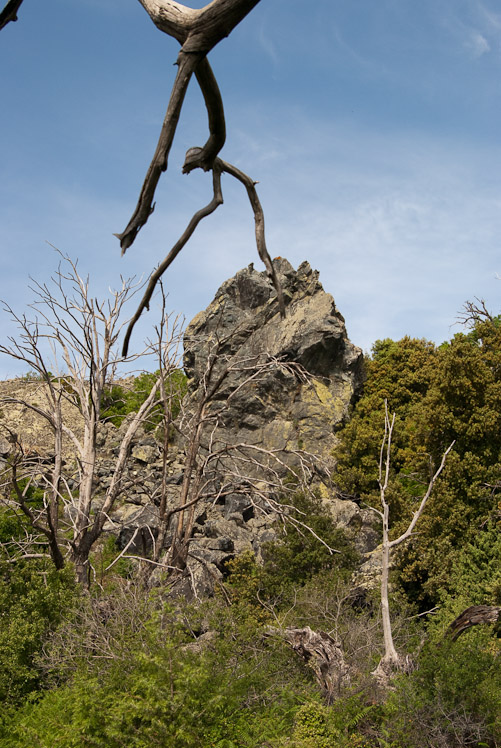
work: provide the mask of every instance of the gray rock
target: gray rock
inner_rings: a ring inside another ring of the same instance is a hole
[[[245,442],[264,446],[270,449],[306,450],[321,454],[328,459],[336,440],[335,432],[346,418],[348,410],[362,383],[362,353],[348,339],[343,318],[330,295],[324,292],[315,271],[305,261],[296,272],[284,258],[275,261],[286,301],[286,319],[280,318],[274,289],[265,272],[257,272],[251,265],[224,283],[207,309],[196,316],[186,330],[184,368],[191,381],[191,391],[195,393],[205,371],[208,356],[215,351],[216,341],[225,341],[218,347],[214,370],[219,373],[224,366],[242,361],[259,364],[274,359],[302,365],[314,378],[310,383],[301,382],[293,372],[270,368],[265,375],[257,377],[250,386],[238,388],[249,373],[232,372],[225,381],[218,398],[221,403],[219,438],[224,443]],[[231,404],[229,408],[223,406],[231,394]]]
[[[158,449],[156,446],[152,446],[148,444],[140,444],[132,448],[132,457],[136,460],[142,463],[147,464],[153,463],[157,460],[158,456]]]
[[[9,455],[12,449],[12,445],[4,436],[0,435],[0,455],[5,456]]]

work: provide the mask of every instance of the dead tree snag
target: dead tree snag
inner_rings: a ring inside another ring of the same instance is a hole
[[[450,625],[446,633],[450,637],[452,641],[456,641],[465,631],[474,626],[482,624],[494,624],[501,618],[501,607],[497,606],[481,605],[474,605],[463,611]]]
[[[394,671],[408,669],[408,661],[397,652],[393,640],[389,601],[389,575],[391,550],[411,537],[430,497],[436,481],[444,468],[447,456],[455,444],[454,440],[443,454],[440,464],[430,479],[428,486],[405,531],[398,537],[390,541],[389,507],[387,496],[390,475],[392,438],[395,419],[395,413],[390,417],[387,401],[385,399],[385,430],[380,450],[379,469],[378,481],[380,490],[381,510],[369,506],[381,519],[383,535],[382,546],[381,595],[381,609],[385,652],[378,665],[372,674],[380,685],[386,686]]]

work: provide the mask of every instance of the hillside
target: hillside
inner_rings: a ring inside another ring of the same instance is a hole
[[[347,336],[343,318],[307,262],[295,271],[285,259],[277,263],[287,308],[286,320],[280,319],[271,282],[250,265],[223,284],[210,305],[187,326],[184,338],[184,375],[167,373],[164,417],[154,399],[147,420],[126,439],[136,414],[105,416],[97,429],[89,506],[82,504],[84,465],[67,439],[59,465],[50,428],[15,400],[43,406],[43,385],[25,379],[2,383],[4,435],[1,442],[4,483],[0,523],[0,692],[3,704],[0,747],[137,746],[273,748],[387,748],[462,748],[501,745],[501,698],[499,628],[501,605],[500,475],[501,471],[501,329],[498,318],[480,314],[467,329],[440,347],[421,339],[379,340],[366,362]],[[390,557],[390,592],[382,585],[385,567],[380,520],[386,516],[391,540],[405,533],[429,486],[429,496],[415,530]],[[381,610],[387,604],[397,659],[391,664]],[[385,403],[394,416],[390,456],[381,446],[385,428]],[[63,406],[63,417],[80,439],[83,426],[75,407]],[[114,404],[135,388],[132,380],[115,384]],[[86,557],[74,555],[87,536],[93,539]],[[15,451],[7,429],[17,433],[25,454]],[[383,496],[378,466],[388,467]],[[443,469],[435,482],[429,483],[447,449]]]

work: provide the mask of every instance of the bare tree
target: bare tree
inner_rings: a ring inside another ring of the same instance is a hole
[[[137,412],[132,415],[121,438],[110,481],[103,500],[98,505],[95,500],[95,483],[98,449],[98,428],[105,418],[102,405],[104,395],[115,379],[118,364],[131,364],[140,354],[126,358],[119,355],[117,346],[124,324],[121,319],[124,306],[136,290],[131,281],[123,280],[121,288],[106,302],[99,302],[90,295],[89,282],[79,276],[76,264],[65,257],[50,285],[34,283],[35,302],[31,308],[37,313],[33,320],[15,314],[9,306],[5,307],[19,326],[19,336],[0,346],[0,352],[28,365],[39,383],[43,405],[21,397],[6,397],[3,403],[21,405],[35,413],[45,421],[53,435],[53,465],[41,465],[39,456],[26,454],[19,440],[4,477],[9,505],[27,518],[30,531],[24,541],[13,541],[14,559],[21,553],[32,555],[34,547],[45,546],[57,568],[61,568],[67,559],[74,562],[77,580],[86,586],[89,582],[89,555],[126,484],[125,470],[132,439],[157,404],[161,383],[159,376]],[[162,341],[163,363],[162,376],[178,366],[168,358],[177,332],[175,326],[170,338]],[[44,490],[43,505],[35,509],[29,503],[29,492],[34,483]],[[72,460],[65,464],[63,458],[63,439],[69,440],[76,457],[76,472],[72,470]],[[76,413],[81,425],[80,429],[68,422],[64,412]]]
[[[394,670],[405,669],[407,662],[406,658],[398,654],[393,640],[389,601],[389,575],[391,551],[411,537],[417,524],[430,497],[435,483],[445,465],[446,459],[455,442],[451,443],[444,453],[439,466],[431,477],[426,491],[412,517],[407,529],[396,538],[390,540],[389,505],[386,496],[389,483],[391,460],[391,444],[395,418],[395,413],[390,417],[387,401],[385,399],[385,430],[380,451],[378,480],[382,510],[370,507],[381,519],[383,535],[382,545],[381,592],[381,607],[384,643],[384,654],[373,674],[380,683],[384,684]]]
[[[457,323],[472,328],[478,323],[487,321],[492,322],[495,318],[488,309],[484,300],[475,296],[474,301],[468,301],[464,303],[462,311],[458,314]]]
[[[294,525],[301,531],[315,534],[308,525],[308,519],[292,505],[288,497],[300,488],[308,490],[318,457],[299,449],[272,448],[260,442],[259,435],[255,442],[235,439],[227,432],[233,430],[227,422],[235,398],[249,396],[264,379],[282,374],[303,383],[309,382],[309,376],[299,364],[281,361],[264,353],[246,356],[227,357],[226,353],[231,335],[227,338],[215,339],[204,355],[203,370],[189,396],[185,398],[180,415],[170,426],[177,431],[176,440],[184,452],[182,476],[177,494],[168,498],[165,474],[165,460],[168,444],[164,443],[164,472],[158,513],[159,529],[152,541],[153,549],[144,560],[144,578],[149,579],[154,568],[161,568],[173,582],[190,576],[192,568],[203,562],[193,550],[195,522],[201,507],[223,503],[228,495],[244,497],[247,507],[255,513],[268,514]],[[139,558],[126,547],[123,551],[124,558]],[[164,426],[164,435],[170,430]]]

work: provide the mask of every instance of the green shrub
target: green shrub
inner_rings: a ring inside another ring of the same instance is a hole
[[[500,648],[488,631],[475,630],[465,633],[455,642],[444,640],[438,644],[428,644],[418,661],[419,668],[411,675],[399,678],[395,692],[391,694],[385,709],[385,726],[388,736],[399,745],[415,748],[424,748],[489,745],[495,746],[501,743],[501,671],[499,667]]]
[[[131,388],[126,388],[119,384],[114,384],[105,391],[101,403],[101,417],[119,427],[126,415],[139,409],[148,396],[159,375],[159,371],[155,372],[145,372],[135,377]],[[166,377],[165,384],[167,394],[170,398],[170,410],[171,418],[176,418],[179,412],[182,400],[187,390],[187,378],[182,370],[177,369]],[[145,430],[153,430],[163,419],[163,409],[159,404],[151,414]]]
[[[2,561],[0,566],[0,701],[5,706],[15,704],[42,686],[44,676],[36,664],[36,660],[49,633],[61,620],[78,596],[71,568],[57,572],[49,563],[45,564],[37,561],[20,562],[13,564]]]
[[[296,657],[285,648],[269,649],[255,630],[252,638],[248,627],[243,626],[217,602],[198,606],[196,612],[180,608],[175,613],[157,606],[149,620],[132,632],[126,650],[121,649],[115,635],[120,629],[120,618],[111,624],[102,622],[104,638],[112,647],[101,668],[98,657],[82,658],[80,669],[69,683],[46,693],[34,703],[28,703],[15,714],[0,733],[0,747],[5,748],[72,748],[78,746],[92,746],[96,748],[210,748],[257,748],[267,741],[279,739],[290,734],[295,708],[309,686],[296,666]],[[199,645],[190,632],[198,617],[211,621],[218,630],[206,644]],[[100,638],[96,629],[92,639],[86,639],[86,648],[93,641],[98,655]],[[113,645],[116,640],[117,648],[113,657]]]
[[[336,528],[331,516],[323,506],[319,498],[298,493],[289,501],[296,511],[291,512],[291,516],[310,528],[313,533],[306,527],[287,522],[281,529],[281,536],[279,540],[264,544],[262,549],[263,563],[258,565],[252,552],[244,554],[228,563],[227,567],[229,574],[227,580],[235,599],[260,606],[259,599],[285,605],[297,589],[319,574],[326,573],[330,575],[334,572],[341,576],[348,577],[358,561],[358,554],[342,529]],[[331,553],[329,548],[335,549],[338,553]]]

